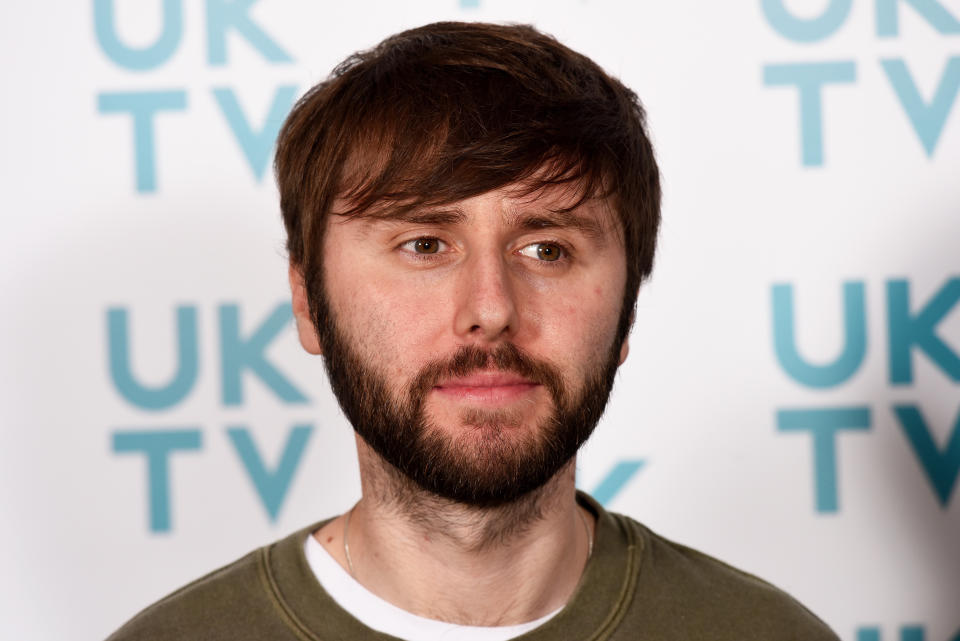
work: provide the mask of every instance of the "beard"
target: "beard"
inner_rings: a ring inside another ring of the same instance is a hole
[[[397,398],[383,375],[375,369],[372,358],[364,358],[339,326],[323,296],[314,310],[314,320],[324,320],[324,331],[318,333],[326,370],[335,396],[354,429],[376,454],[417,486],[430,494],[464,505],[487,508],[509,505],[543,486],[571,461],[580,447],[591,435],[605,408],[619,364],[619,344],[615,341],[604,358],[583,376],[578,392],[572,394],[555,365],[532,357],[513,344],[505,341],[490,349],[463,345],[450,356],[427,362]],[[552,410],[532,429],[522,429],[520,414],[506,410],[466,409],[460,413],[461,427],[454,436],[430,421],[425,406],[426,398],[435,385],[451,377],[461,377],[480,370],[516,373],[544,387],[551,400]]]

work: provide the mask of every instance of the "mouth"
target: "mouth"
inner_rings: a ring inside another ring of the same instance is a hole
[[[505,405],[528,396],[542,385],[521,375],[509,372],[493,371],[482,371],[473,373],[467,376],[450,378],[443,381],[434,386],[433,390],[441,396],[460,401],[486,405]]]

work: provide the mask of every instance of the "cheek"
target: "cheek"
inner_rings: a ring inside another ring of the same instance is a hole
[[[366,357],[390,380],[407,381],[429,360],[437,354],[436,343],[443,330],[443,299],[433,293],[422,295],[419,291],[400,287],[385,278],[356,278],[342,280],[355,286],[345,288],[342,321],[343,328]]]
[[[585,371],[595,364],[606,360],[615,337],[623,295],[600,286],[590,286],[573,290],[557,290],[546,296],[531,298],[532,319],[539,327],[538,342],[545,355],[557,364],[569,369]]]

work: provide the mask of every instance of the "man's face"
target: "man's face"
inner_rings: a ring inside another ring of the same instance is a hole
[[[626,343],[615,344],[626,278],[625,254],[615,215],[602,200],[588,200],[569,213],[556,213],[571,204],[571,197],[554,188],[531,198],[509,189],[497,190],[444,207],[419,210],[391,218],[328,218],[323,254],[326,329],[319,344],[313,333],[302,287],[294,286],[294,304],[302,341],[309,351],[323,353],[334,391],[357,433],[385,460],[429,492],[469,505],[494,505],[509,502],[544,484],[571,459],[592,431],[603,410],[616,369],[626,356]]]

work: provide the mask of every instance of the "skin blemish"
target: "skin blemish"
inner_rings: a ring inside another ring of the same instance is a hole
[[[333,538],[332,536],[328,536],[327,541],[328,545],[329,544],[333,542]]]

